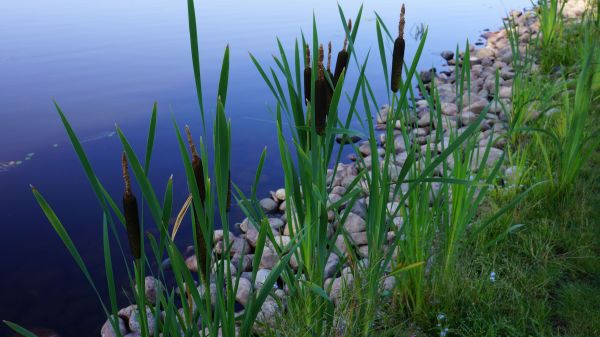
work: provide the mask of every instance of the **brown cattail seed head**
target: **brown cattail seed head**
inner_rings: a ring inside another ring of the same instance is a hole
[[[305,49],[305,58],[304,81],[304,100],[307,105],[310,100],[311,94],[311,83],[312,73],[311,64],[310,49],[308,45],[309,44],[306,44]]]

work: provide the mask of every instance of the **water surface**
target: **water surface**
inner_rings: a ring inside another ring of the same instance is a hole
[[[28,185],[33,184],[45,195],[71,234],[102,290],[104,281],[101,239],[101,212],[52,105],[53,98],[59,102],[81,139],[98,176],[117,200],[122,192],[119,157],[122,148],[114,132],[114,123],[119,124],[142,156],[152,103],[158,100],[159,114],[155,154],[150,173],[157,190],[162,190],[169,176],[174,173],[175,205],[181,205],[186,194],[181,162],[175,142],[171,117],[199,132],[200,116],[196,101],[188,38],[186,1],[149,0],[55,1],[23,0],[0,2],[0,245],[0,318],[19,322],[26,326],[51,328],[68,337],[97,335],[103,319],[98,301],[36,204]],[[313,8],[318,21],[321,41],[333,41],[335,53],[341,46],[343,35],[335,1],[238,1],[197,2],[202,74],[208,114],[212,115],[221,60],[226,44],[231,46],[231,72],[227,112],[232,120],[232,179],[246,190],[251,182],[261,152],[266,146],[268,154],[260,191],[262,195],[282,184],[272,112],[274,100],[249,59],[249,50],[265,65],[272,65],[271,55],[278,53],[274,37],[278,36],[289,51],[302,30],[309,35]],[[421,67],[440,66],[440,51],[464,45],[466,37],[475,42],[483,29],[501,26],[500,17],[509,10],[529,5],[528,0],[458,0],[454,1],[410,0],[407,4],[407,33],[414,33],[421,24],[429,26],[429,36],[421,62]],[[358,54],[362,59],[371,48],[372,54],[367,72],[372,79],[383,78],[379,65],[373,12],[377,11],[390,27],[397,27],[400,1],[382,0],[365,4],[364,15],[357,41]],[[340,1],[348,17],[354,17],[360,5],[359,1]],[[407,37],[407,58],[414,53],[418,42]],[[382,80],[373,84],[382,103],[385,96]],[[350,69],[349,77],[355,76],[357,69]],[[0,335],[10,334],[0,326]],[[241,214],[237,212],[234,220],[240,221]]]

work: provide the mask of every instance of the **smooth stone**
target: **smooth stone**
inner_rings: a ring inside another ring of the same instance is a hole
[[[276,190],[275,195],[277,199],[281,201],[285,201],[286,199],[286,193],[284,188],[279,188],[281,189]]]
[[[477,170],[482,163],[483,157],[485,153],[486,149],[485,147],[479,147],[474,150],[476,152],[472,155],[477,156],[472,159],[471,166],[471,170]],[[503,151],[499,149],[492,147],[489,152],[488,157],[484,166],[491,167],[499,160],[503,153]]]
[[[279,259],[276,253],[270,248],[269,247],[265,247],[262,254],[259,266],[260,268],[269,269],[273,269],[279,260]]]
[[[355,245],[359,246],[360,245],[366,245],[368,242],[367,233],[365,232],[358,232],[356,233],[350,233],[350,242],[351,242]]]
[[[251,247],[255,248],[257,244],[259,233],[257,230],[253,229],[251,230],[250,230],[245,234],[245,238],[248,242]]]
[[[352,285],[354,280],[354,278],[352,274],[346,274],[344,275],[339,277],[333,280],[332,284],[331,285],[330,296],[336,305],[338,304],[339,300],[343,287],[348,287]]]
[[[324,276],[326,279],[334,276],[337,270],[340,260],[338,255],[334,253],[330,253],[324,269]]]
[[[389,105],[383,105],[380,109],[377,115],[377,119],[376,119],[378,124],[385,124],[387,120],[389,111]]]
[[[470,124],[476,120],[479,116],[473,112],[471,111],[463,111],[460,115],[460,119],[463,125],[467,125]]]
[[[235,299],[236,299],[236,301],[244,306],[247,304],[252,290],[252,285],[250,281],[245,278],[240,278],[239,281]]]
[[[153,304],[156,302],[157,294],[163,290],[164,288],[162,282],[152,276],[146,276],[145,279],[145,296],[148,301]],[[137,291],[137,284],[135,287]]]
[[[350,212],[348,215],[344,224],[344,227],[348,233],[355,233],[365,231],[366,227],[366,221],[356,214]]]
[[[456,104],[448,102],[443,102],[441,105],[441,109],[443,114],[450,116],[454,116],[457,114],[458,110]]]
[[[256,276],[254,285],[256,289],[260,289],[266,281],[271,271],[270,269],[265,269],[263,268],[258,270]]]
[[[272,296],[268,296],[266,300],[264,301],[258,314],[256,317],[256,321],[266,324],[273,325],[275,322],[275,316],[279,313],[280,309],[276,301]]]
[[[444,51],[441,53],[441,57],[447,61],[453,59],[454,57],[454,52],[450,51]]]
[[[270,198],[265,198],[261,200],[260,201],[260,205],[263,210],[268,213],[271,213],[278,209],[278,205],[275,201]]]
[[[358,255],[363,258],[368,258],[368,253],[369,249],[368,245],[362,245],[364,246],[359,246],[358,251]]]
[[[427,84],[431,82],[436,72],[436,69],[434,68],[429,69],[431,70],[427,70],[421,71],[419,75],[420,75],[421,81],[425,84]]]
[[[215,283],[210,283],[209,287],[210,291],[211,303],[213,305],[215,305],[217,300],[217,287]],[[197,288],[199,294],[201,298],[205,297],[206,293],[204,284],[200,284]]]
[[[274,230],[278,230],[284,226],[286,224],[279,218],[268,218],[268,223],[269,221],[270,227]]]
[[[464,110],[470,111],[474,113],[479,114],[483,111],[488,104],[488,101],[483,99],[474,99]]]
[[[185,261],[186,267],[192,272],[198,272],[198,267],[197,260],[195,255],[193,255],[185,259]]]
[[[351,144],[359,142],[361,139],[362,138],[356,135],[349,136],[347,135],[337,135],[336,138],[336,142],[339,144]]]
[[[141,333],[141,323],[139,320],[139,314],[138,310],[133,310],[129,319],[129,328],[132,332]],[[146,307],[145,310],[146,318],[146,322],[148,326],[148,331],[150,335],[154,334],[155,323],[154,322],[154,317],[150,308]]]
[[[499,97],[502,98],[508,98],[508,99],[512,98],[512,87],[504,86],[502,86],[499,91]]]
[[[127,332],[127,328],[125,324],[125,321],[119,317],[118,318],[118,327],[120,334],[118,334],[114,331],[112,323],[107,318],[107,320],[104,324],[101,329],[101,337],[111,337],[124,336]]]

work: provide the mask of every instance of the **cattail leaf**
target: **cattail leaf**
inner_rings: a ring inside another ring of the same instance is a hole
[[[163,199],[163,223],[168,229],[168,225],[170,220],[172,210],[173,200],[173,179],[172,175],[171,175],[167,183]]]
[[[204,110],[202,88],[200,68],[200,63],[198,43],[198,39],[196,19],[195,11],[194,0],[187,0],[188,16],[188,25],[190,36],[190,44],[192,57],[192,61],[194,73],[194,77],[198,102],[201,114],[202,122],[204,128],[205,125],[205,115]]]
[[[10,328],[14,331],[21,335],[25,337],[38,337],[37,335],[15,323],[9,321],[3,320],[3,324],[4,323]]]
[[[226,46],[224,54],[222,64],[218,89],[218,98],[224,106],[226,105],[227,91],[228,87],[229,71],[229,45]]]
[[[144,167],[144,171],[147,176],[148,174],[149,168],[152,155],[155,136],[156,125],[157,117],[157,102],[154,102],[153,106],[147,142],[145,162]]]

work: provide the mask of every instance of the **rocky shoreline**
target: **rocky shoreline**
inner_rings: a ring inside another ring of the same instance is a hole
[[[437,120],[431,121],[428,103],[423,99],[416,101],[417,117],[409,128],[410,139],[420,145],[423,151],[431,143],[438,152],[442,144],[435,144],[435,130],[443,129],[447,135],[450,129],[461,131],[475,121],[489,104],[489,110],[482,123],[477,141],[481,151],[477,151],[475,165],[485,158],[483,155],[490,139],[494,139],[485,164],[491,168],[502,156],[506,142],[508,114],[512,105],[512,89],[515,72],[512,66],[513,54],[506,29],[481,34],[487,43],[481,48],[471,47],[470,58],[471,69],[470,94],[464,94],[461,101],[470,103],[461,108],[457,101],[454,52],[448,51],[442,52],[440,56],[448,62],[442,71],[426,71],[419,73],[423,83],[428,87],[434,84],[439,92],[442,117],[440,126]],[[353,274],[348,264],[341,265],[351,248],[357,252],[363,263],[368,263],[368,249],[365,217],[369,191],[365,189],[363,197],[357,201],[343,224],[337,223],[332,210],[328,215],[329,221],[328,234],[333,236],[340,225],[349,235],[352,247],[347,247],[343,237],[340,233],[334,241],[342,256],[332,253],[328,258],[325,270],[325,287],[331,289],[328,295],[337,306],[343,286],[353,284]],[[241,274],[236,300],[242,307],[246,304],[252,291],[260,288],[279,259],[271,243],[267,244],[261,257],[255,282],[251,284],[254,252],[258,238],[258,230],[247,218],[237,225],[240,234],[229,233],[231,244],[231,271],[233,275],[240,268]],[[340,200],[361,170],[370,170],[372,155],[381,155],[386,146],[393,146],[397,156],[395,166],[399,172],[406,157],[406,145],[399,130],[395,130],[393,142],[386,140],[384,134],[380,135],[378,154],[373,154],[367,141],[356,145],[363,160],[338,164],[337,170],[328,169],[328,179],[333,187],[328,199],[333,203]],[[282,247],[290,246],[290,229],[285,215],[286,197],[284,189],[279,189],[260,201],[260,206],[269,218],[269,224],[277,242]],[[524,52],[531,38],[539,34],[540,24],[534,10],[512,11],[508,14],[518,28],[520,50]],[[275,315],[285,307],[286,289],[277,287],[264,303],[258,316],[258,322],[273,323]],[[126,337],[139,336],[140,327],[135,304],[118,311],[120,333]],[[563,15],[569,18],[580,18],[586,8],[586,0],[568,1],[564,8]],[[149,275],[146,279],[146,298],[151,303],[155,302],[157,289],[164,286],[160,282]],[[223,230],[214,231],[215,248],[214,253],[218,258],[224,254]],[[377,117],[377,123],[382,129],[387,121],[389,106],[383,106]],[[389,276],[382,281],[381,291],[391,290],[395,285],[395,277]],[[185,261],[189,270],[196,272],[198,267],[195,256],[190,254]],[[116,336],[108,320],[100,330],[103,337]],[[497,70],[499,74],[499,104],[493,102],[495,90]],[[528,118],[538,118],[541,114],[532,105]],[[513,168],[505,167],[503,171],[507,180],[514,172]],[[402,217],[396,217],[393,223],[400,228],[403,222]],[[387,236],[388,241],[395,239],[395,231],[390,231]],[[292,256],[290,264],[295,270],[299,265]],[[154,317],[147,308],[148,321],[153,323]],[[214,295],[218,284],[212,283],[210,292]],[[204,291],[200,285],[199,291],[202,295]],[[450,141],[446,136],[441,142]],[[397,129],[407,126],[395,125]],[[393,202],[387,207],[394,208]]]

